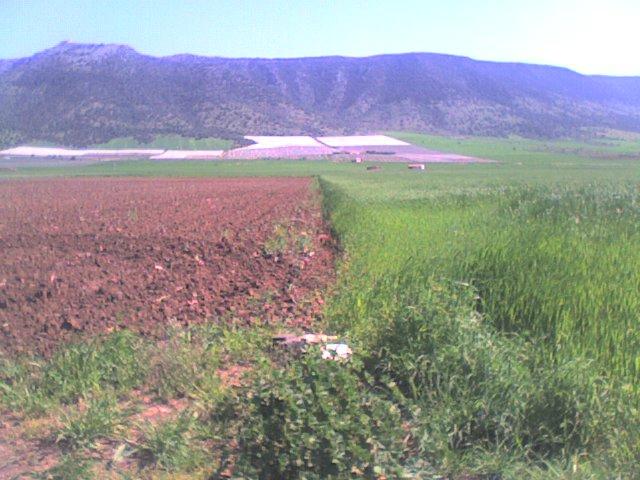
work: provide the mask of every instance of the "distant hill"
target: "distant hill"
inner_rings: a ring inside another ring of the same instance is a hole
[[[477,61],[464,57],[423,53],[385,55],[363,58],[327,57],[291,59],[236,59],[182,55],[159,58],[143,55],[126,46],[64,43],[27,58],[0,61],[0,144],[42,140],[80,146],[104,142],[116,137],[133,136],[143,141],[159,134],[173,133],[195,137],[238,138],[241,134],[360,133],[388,130],[407,130],[444,133],[492,135],[516,134],[533,137],[552,137],[574,134],[586,126],[640,132],[640,77],[583,76],[567,69],[545,66]]]

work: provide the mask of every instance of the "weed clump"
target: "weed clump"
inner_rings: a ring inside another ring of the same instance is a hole
[[[30,475],[33,480],[94,480],[96,477],[93,468],[93,461],[76,454],[69,454],[62,457],[61,461],[56,465],[48,469],[44,472]]]
[[[106,388],[118,391],[126,391],[137,386],[146,378],[146,366],[143,362],[143,344],[140,338],[132,332],[123,330],[89,342],[76,343],[60,350],[44,368],[40,386],[50,397],[54,397],[63,402],[69,402],[93,392]]]
[[[263,253],[267,256],[276,258],[286,254],[291,254],[298,255],[307,253],[311,250],[313,242],[308,232],[302,230],[294,224],[288,223],[279,223],[274,226],[273,232],[264,243],[263,248]]]
[[[64,346],[51,358],[47,360],[30,358],[14,361],[4,360],[6,367],[0,377],[0,403],[27,414],[38,415],[58,404],[71,404],[82,398],[86,398],[104,391],[126,392],[140,385],[147,376],[146,342],[132,332],[120,331],[106,336]]]
[[[261,478],[335,478],[352,475],[368,477],[386,475],[394,478],[402,472],[400,462],[408,449],[403,441],[406,435],[399,407],[369,383],[373,378],[360,377],[363,373],[360,363],[350,364],[321,360],[319,352],[314,350],[303,358],[293,361],[284,369],[265,369],[256,374],[255,380],[241,400],[238,407],[243,423],[239,431],[242,455],[238,466],[245,472]]]
[[[108,395],[99,398],[90,400],[83,411],[73,414],[64,414],[62,421],[62,425],[57,434],[56,441],[67,450],[74,451],[80,449],[93,447],[97,439],[112,436],[121,425],[124,420],[124,415],[118,408],[116,400]]]
[[[204,452],[191,441],[195,422],[193,416],[187,412],[183,412],[175,419],[164,422],[158,425],[147,425],[144,429],[144,437],[138,448],[138,455],[148,464],[155,465],[163,470],[170,471],[184,471],[192,469],[202,462]]]

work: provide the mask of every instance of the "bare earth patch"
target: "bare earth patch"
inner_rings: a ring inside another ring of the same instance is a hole
[[[234,321],[248,324],[278,322],[308,327],[323,308],[321,292],[333,277],[333,253],[325,240],[323,221],[309,179],[68,179],[0,182],[0,248],[4,254],[0,267],[0,350],[49,354],[59,343],[80,334],[96,334],[126,327],[152,335],[171,321],[186,325],[208,321]],[[281,249],[264,248],[272,243]]]

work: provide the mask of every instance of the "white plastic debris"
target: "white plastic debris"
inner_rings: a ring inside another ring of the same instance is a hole
[[[286,333],[282,333],[273,337],[273,343],[285,346],[304,346],[314,344],[326,343],[337,339],[337,337],[323,334],[315,334],[311,333],[302,335],[297,335]]]
[[[296,350],[302,353],[306,353],[309,351],[308,347],[312,345],[319,345],[321,350],[321,358],[325,360],[332,360],[337,361],[349,359],[353,353],[350,347],[344,343],[327,343],[337,340],[338,337],[323,334],[309,333],[302,335],[296,335],[288,333],[281,333],[272,338],[274,345]]]
[[[347,344],[339,343],[331,343],[323,346],[321,350],[322,350],[322,359],[329,360],[344,360],[349,358],[353,353],[351,349]]]

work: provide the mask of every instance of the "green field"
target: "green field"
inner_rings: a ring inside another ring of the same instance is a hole
[[[404,165],[384,165],[380,172],[367,172],[362,165],[303,161],[217,162],[113,162],[79,167],[27,168],[0,172],[5,179],[53,175],[218,176],[315,175],[323,194],[325,212],[342,249],[337,283],[327,301],[324,329],[347,339],[358,355],[348,367],[304,358],[292,362],[286,370],[273,369],[267,352],[268,332],[243,332],[209,329],[177,334],[172,354],[184,359],[162,382],[152,376],[151,386],[167,398],[183,395],[193,400],[194,415],[149,432],[147,446],[157,471],[181,471],[199,475],[220,458],[198,449],[208,441],[238,439],[242,447],[238,467],[249,478],[438,478],[467,478],[466,474],[499,474],[507,478],[638,478],[640,447],[640,141],[617,134],[592,140],[548,142],[518,139],[448,138],[395,132],[398,137],[426,147],[498,160],[495,164],[427,166],[427,172],[409,172]],[[148,374],[130,366],[147,362],[146,340],[120,335],[97,345],[73,347],[50,360],[8,361],[0,401],[31,416],[83,398],[105,402],[104,410],[118,412],[117,396],[149,380]],[[256,366],[250,383],[240,394],[220,390],[210,378],[221,360],[250,359]],[[80,450],[87,447],[87,418],[75,421],[60,433]],[[82,373],[62,383],[59,372],[73,372],[82,365]],[[108,429],[91,437],[112,435]],[[79,461],[70,457],[70,470]]]
[[[640,135],[626,132],[606,131],[582,140],[538,140],[516,137],[502,138],[480,137],[447,137],[399,132],[390,132],[391,135],[413,144],[436,150],[448,151],[511,163],[527,162],[527,164],[550,162],[561,160],[565,162],[573,160],[580,161],[589,158],[599,160],[616,160],[621,158],[640,159]]]

